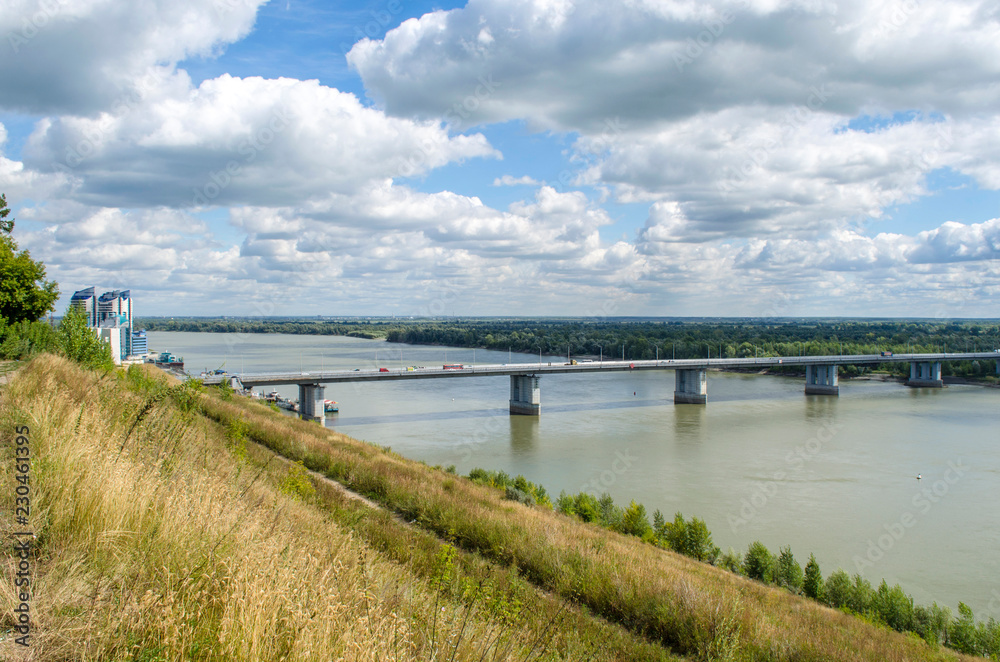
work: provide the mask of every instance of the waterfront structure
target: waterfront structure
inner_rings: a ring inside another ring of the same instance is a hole
[[[133,330],[131,337],[130,355],[135,356],[142,356],[148,353],[148,346],[146,330],[142,329],[137,331]]]
[[[74,293],[71,299],[70,306],[84,309],[87,316],[87,324],[99,337],[110,345],[114,362],[118,365],[129,356],[145,354],[148,350],[144,329],[137,334],[133,332],[133,311],[130,290],[111,290],[97,296],[95,287],[90,287]]]
[[[72,296],[70,306],[83,309],[87,316],[87,325],[92,328],[97,328],[98,313],[97,308],[97,299],[94,286],[75,292]]]

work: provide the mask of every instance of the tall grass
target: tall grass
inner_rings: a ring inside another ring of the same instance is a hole
[[[202,403],[207,414],[223,423],[241,419],[250,438],[307,467],[339,481],[424,528],[498,564],[515,567],[538,586],[574,601],[603,617],[662,644],[677,653],[697,659],[768,660],[835,660],[852,659],[882,661],[957,659],[958,655],[780,590],[763,585],[624,536],[596,528],[539,507],[530,507],[505,499],[498,491],[407,460],[394,454],[308,424],[279,417],[253,403],[236,399],[227,403],[209,397]]]
[[[599,656],[594,645],[557,628],[557,618],[539,620],[498,610],[505,602],[494,595],[458,596],[456,574],[442,561],[422,574],[368,544],[330,516],[335,507],[318,507],[330,486],[311,479],[300,466],[275,459],[269,452],[234,442],[226,427],[201,416],[196,406],[182,406],[188,393],[133,370],[127,378],[86,373],[63,359],[41,355],[24,368],[0,394],[0,420],[3,428],[4,484],[10,485],[13,425],[26,423],[31,429],[33,527],[36,532],[31,660],[531,660],[543,658],[588,659]],[[6,558],[0,594],[1,630],[13,626],[13,564]],[[0,642],[1,659],[20,659],[26,654],[8,638]],[[351,510],[341,504],[341,517]]]

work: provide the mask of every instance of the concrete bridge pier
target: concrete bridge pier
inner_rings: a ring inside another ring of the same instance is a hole
[[[675,387],[674,400],[675,404],[707,404],[707,377],[705,369],[676,369],[675,374]]]
[[[299,402],[299,412],[302,420],[317,421],[322,425],[325,425],[325,386],[321,384],[298,384]]]
[[[839,381],[838,366],[835,364],[826,364],[822,365],[806,365],[806,374],[805,393],[808,395],[832,395],[839,396]]]
[[[539,377],[535,375],[510,375],[510,392],[509,409],[511,414],[535,416],[540,416],[540,394]]]
[[[913,387],[924,387],[939,388],[943,387],[943,381],[941,375],[941,361],[934,362],[915,362],[911,363],[910,377],[907,384]]]

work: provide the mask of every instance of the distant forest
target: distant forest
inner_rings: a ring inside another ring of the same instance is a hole
[[[993,320],[939,320],[795,319],[659,319],[613,318],[583,319],[549,318],[393,319],[385,318],[143,318],[136,325],[151,331],[175,331],[229,333],[277,333],[351,336],[412,344],[440,345],[560,355],[603,357],[610,359],[670,359],[771,356],[867,354],[883,351],[904,352],[937,352],[992,351],[1000,346],[1000,322]],[[946,363],[942,368],[946,375],[975,376],[996,374],[993,362]],[[891,366],[898,373],[908,368],[902,363]],[[844,369],[847,376],[860,369]]]

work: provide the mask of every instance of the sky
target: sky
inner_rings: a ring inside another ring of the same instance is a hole
[[[16,219],[15,237],[60,285],[59,315],[78,288],[131,289],[136,315],[801,316],[1000,317],[1000,5],[993,0],[842,0],[517,0],[320,2],[293,0],[0,0],[0,186]]]

